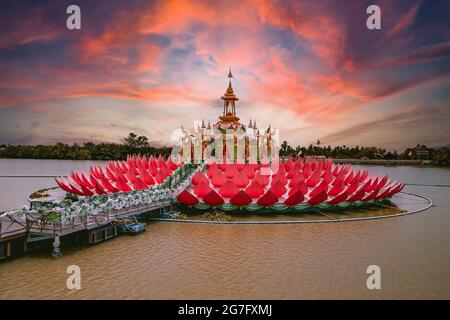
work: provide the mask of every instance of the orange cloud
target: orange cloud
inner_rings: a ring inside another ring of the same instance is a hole
[[[423,35],[404,32],[423,20],[418,19],[420,2],[399,8],[390,2],[381,2],[382,10],[387,13],[382,25],[391,26],[386,32],[370,33],[358,27],[360,23],[364,26],[365,11],[361,2],[345,2],[345,11],[340,2],[232,0],[227,2],[172,0],[134,3],[121,2],[111,6],[107,15],[95,4],[84,17],[83,32],[78,34],[59,33],[47,17],[47,11],[54,12],[51,4],[40,10],[41,15],[34,18],[39,28],[25,24],[0,39],[0,47],[6,47],[0,54],[5,60],[0,65],[0,108],[10,107],[19,108],[32,106],[36,111],[44,111],[49,105],[68,104],[81,97],[100,97],[119,100],[124,107],[133,108],[145,101],[153,112],[172,103],[190,110],[179,119],[188,122],[204,113],[212,114],[220,103],[219,97],[226,86],[226,72],[231,66],[236,77],[233,82],[239,101],[240,110],[258,110],[269,114],[276,110],[287,110],[276,120],[290,122],[290,134],[294,135],[297,123],[325,136],[335,128],[345,127],[346,117],[373,105],[392,101],[393,96],[404,96],[408,90],[429,83],[438,86],[447,69],[427,65],[439,62],[449,55],[448,40],[422,44]],[[190,108],[196,105],[201,107],[199,112],[194,114]],[[419,41],[420,47],[411,46]]]

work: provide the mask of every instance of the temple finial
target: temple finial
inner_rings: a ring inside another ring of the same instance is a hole
[[[228,77],[229,78],[231,79],[233,76],[231,71],[231,67],[229,70]]]

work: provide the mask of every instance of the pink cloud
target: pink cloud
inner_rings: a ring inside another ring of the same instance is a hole
[[[7,66],[0,66],[0,71],[6,70],[0,78],[0,107],[16,107],[33,105],[37,111],[45,110],[48,101],[71,99],[94,96],[120,100],[127,107],[137,101],[148,103],[155,110],[162,105],[195,105],[212,108],[220,104],[218,97],[222,94],[226,84],[226,72],[230,66],[235,74],[234,86],[244,108],[246,103],[254,107],[287,110],[312,127],[330,130],[341,125],[347,114],[355,114],[373,104],[386,101],[409,90],[440,79],[444,71],[417,72],[413,70],[402,78],[400,67],[406,68],[443,58],[449,54],[449,44],[443,41],[412,49],[408,46],[416,40],[416,35],[403,32],[414,25],[420,3],[416,3],[403,14],[390,3],[382,3],[383,10],[389,9],[388,24],[392,26],[385,35],[361,33],[355,26],[366,17],[360,2],[348,2],[345,13],[333,2],[326,6],[322,2],[248,1],[217,2],[176,0],[172,1],[157,1],[114,10],[110,17],[101,22],[99,30],[90,25],[81,36],[68,38],[69,46],[55,58],[62,61],[46,60],[44,54],[40,61],[28,65],[16,64],[11,73]],[[38,33],[28,26],[20,28],[6,37],[0,37],[0,47],[33,42],[51,42],[64,37],[38,15],[35,20],[44,32]],[[190,121],[193,114],[186,114],[182,120]],[[357,19],[348,19],[346,15],[356,15]]]
[[[414,23],[417,13],[418,10],[421,4],[421,1],[418,1],[408,10],[392,28],[390,28],[386,34],[389,36],[392,36],[408,28]]]

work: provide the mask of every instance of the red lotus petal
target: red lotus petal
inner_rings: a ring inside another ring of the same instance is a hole
[[[227,181],[227,179],[225,175],[220,171],[218,170],[214,176],[211,181],[214,186],[216,187],[220,187],[224,185]]]
[[[353,171],[347,176],[346,177],[344,180],[344,183],[349,184],[353,181],[354,175]]]
[[[373,188],[373,189],[378,191],[385,186],[388,181],[389,178],[386,174],[375,187],[374,185]]]
[[[327,186],[326,181],[323,180],[318,186],[309,193],[309,195],[311,198],[323,191],[327,192],[328,190],[328,184]]]
[[[117,181],[119,181],[119,180],[123,182],[125,184],[127,184],[129,180],[128,180],[126,176],[122,174],[118,169],[116,172],[118,178]]]
[[[129,184],[124,183],[121,179],[118,179],[116,182],[116,188],[120,191],[124,192],[128,192],[132,190],[131,189],[128,185]]]
[[[204,202],[212,206],[215,206],[223,204],[224,202],[223,198],[218,194],[217,193],[216,191],[212,190],[211,192],[206,195],[203,199]]]
[[[100,195],[102,195],[107,194],[107,193],[100,185],[96,180],[95,182],[95,192]]]
[[[148,171],[152,177],[156,177],[156,174],[157,176],[159,170],[158,169],[157,167],[152,167],[154,166],[149,165]]]
[[[376,190],[374,191],[362,199],[362,201],[368,201],[376,198],[377,194],[378,194],[378,190]]]
[[[336,176],[338,177],[335,177],[333,181],[330,183],[334,186],[342,182],[342,184],[344,179],[340,176]]]
[[[277,174],[276,172],[276,174],[272,176],[272,181],[278,180],[282,182],[285,185],[287,183],[287,179],[285,174],[281,173],[280,172],[279,170]]]
[[[311,205],[315,205],[323,202],[327,200],[327,195],[325,191],[322,191],[307,201],[307,203]]]
[[[223,197],[227,198],[231,198],[232,197],[239,192],[239,188],[230,180],[228,180],[219,190],[219,194]]]
[[[299,173],[300,173],[293,165],[289,171],[288,170],[287,177],[288,179],[292,179]]]
[[[156,171],[157,171],[158,165],[154,157],[152,156],[154,155],[151,155],[148,162],[149,162],[149,168],[151,168],[151,171],[149,172],[155,172],[155,174],[152,175],[156,175]]]
[[[171,171],[172,169],[172,171],[177,169],[178,167],[178,165],[173,161],[171,155],[166,162],[166,164],[169,168]]]
[[[120,191],[115,187],[104,177],[100,180],[100,183],[103,187],[109,191],[114,193]]]
[[[362,182],[366,179],[368,175],[368,171],[366,169],[361,175],[359,179],[359,182],[363,183]]]
[[[72,191],[72,193],[82,196],[86,195],[85,194],[77,188],[71,184],[69,182],[69,186]]]
[[[296,185],[301,181],[305,181],[303,174],[299,172],[297,172],[297,173],[291,180],[289,184],[290,187],[292,187]]]
[[[106,172],[106,176],[109,180],[116,181],[117,179],[117,178],[108,167],[106,167],[105,172]]]
[[[335,165],[333,170],[332,173],[335,177],[337,177],[339,172],[339,165]]]
[[[94,193],[84,186],[82,185],[80,185],[80,187],[82,191],[82,193],[86,196],[92,196]]]
[[[177,200],[187,206],[190,206],[195,204],[199,202],[199,201],[196,197],[186,190],[184,190],[178,195]]]
[[[136,179],[136,175],[133,168],[129,168],[131,169],[127,172],[126,172],[125,176],[127,177],[130,182],[134,183],[134,182]]]
[[[381,179],[378,178],[380,177],[376,177],[374,181],[373,181],[371,186],[369,190],[365,190],[367,191],[376,190],[374,189],[378,186],[379,182]]]
[[[160,166],[165,165],[165,161],[163,157],[161,156],[163,155],[159,155],[157,159],[156,160],[158,167],[162,167]]]
[[[253,181],[257,181],[260,185],[264,187],[267,186],[269,181],[268,176],[264,176],[258,171],[255,176],[253,180]]]
[[[329,175],[332,175],[331,169],[324,169],[321,175],[321,178],[324,178]]]
[[[212,190],[208,183],[202,181],[195,187],[194,192],[197,196],[202,197],[206,195]]]
[[[124,174],[128,171],[132,169],[128,167],[126,163],[122,161],[123,162],[118,162],[118,168],[121,169],[122,173],[124,173]],[[135,162],[133,162],[133,166],[131,167],[135,167],[136,166]]]
[[[71,172],[70,176],[74,182],[78,184],[79,185],[83,184],[82,183],[81,179],[79,177],[76,172]]]
[[[402,183],[397,184],[396,186],[392,188],[389,194],[389,198],[390,197],[395,194],[398,193],[404,188],[405,184],[401,182]]]
[[[147,185],[139,178],[136,178],[134,182],[133,183],[133,190],[143,190],[147,189]]]
[[[359,186],[359,182],[355,182],[351,185],[345,190],[347,194],[351,194],[355,192],[358,188]]]
[[[207,172],[208,179],[209,177],[211,180],[219,169],[217,165],[214,164],[210,166]]]
[[[224,172],[227,178],[232,178],[236,175],[238,171],[235,165],[231,164],[230,164],[225,171],[226,172]]]
[[[348,196],[348,195],[345,191],[335,197],[329,201],[328,202],[329,204],[334,205],[338,203],[342,202],[346,200]]]
[[[270,190],[277,196],[280,197],[285,193],[286,193],[286,188],[282,182],[278,180],[271,186]]]
[[[278,202],[278,197],[270,190],[268,190],[262,197],[258,199],[257,204],[266,207]]]
[[[234,177],[232,180],[235,185],[242,188],[243,187],[247,186],[249,182],[249,180],[246,175],[245,176],[242,172],[238,172]]]
[[[90,189],[93,189],[94,187],[95,186],[91,184],[87,179],[84,174],[85,173],[81,173],[81,179],[82,185]]]
[[[71,192],[73,192],[71,188],[69,186],[62,182],[57,179],[59,178],[55,178],[56,183],[60,186],[60,188],[67,192],[73,193]]]
[[[302,180],[301,179],[294,187],[293,186],[289,192],[289,196],[290,196],[296,192],[301,190],[302,194],[307,194],[308,190],[308,189],[305,182]]]
[[[248,165],[244,168],[243,172],[247,177],[249,179],[253,179],[255,175],[255,170],[253,166],[252,165]]]
[[[249,204],[252,200],[251,198],[245,191],[241,190],[230,199],[230,203],[234,205],[241,206]]]
[[[194,186],[198,185],[201,181],[206,182],[208,182],[208,178],[204,176],[204,175],[201,171],[197,171],[193,176],[191,182]]]
[[[155,183],[155,181],[148,172],[147,169],[143,168],[140,168],[139,171],[139,176],[143,181],[145,184],[150,185],[154,185]]]
[[[250,197],[255,198],[259,197],[264,194],[264,188],[260,185],[258,181],[253,180],[249,187],[246,190],[246,192]]]
[[[371,190],[372,182],[372,178],[369,178],[366,182],[361,188],[362,189],[365,191],[369,191]]]
[[[327,185],[329,185],[333,179],[334,178],[331,172],[329,172],[324,176],[323,180],[326,181]]]
[[[158,171],[156,175],[156,179],[155,179],[158,184],[160,184],[164,182],[167,176],[164,174],[162,170],[158,170]]]
[[[345,185],[341,180],[341,182],[335,185],[328,191],[328,195],[334,196],[339,194],[344,191],[345,187]]]
[[[387,188],[377,195],[376,199],[382,199],[388,197],[391,191],[392,187],[387,187]]]
[[[359,190],[352,196],[346,201],[350,202],[354,202],[360,200],[364,197],[365,193],[364,189],[362,188]]]
[[[293,163],[291,158],[287,158],[289,159],[284,163],[284,168],[285,166],[286,171],[290,171],[292,167],[292,165]]]
[[[358,170],[358,171],[354,176],[352,180],[351,179],[350,184],[352,184],[354,182],[359,181],[361,175],[361,171]]]
[[[310,176],[311,172],[311,168],[309,163],[308,163],[304,165],[302,169],[302,172],[305,178],[308,178]]]
[[[90,176],[92,176],[98,179],[100,178],[100,177],[97,171],[96,171],[94,166],[91,166],[90,169],[89,174],[90,172]]]
[[[299,204],[297,203],[301,203],[304,199],[304,195],[299,189],[298,191],[294,193],[290,196],[289,197],[289,198],[283,203],[289,206],[293,206]]]

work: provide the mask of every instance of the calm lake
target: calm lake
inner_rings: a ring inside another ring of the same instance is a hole
[[[0,300],[7,299],[333,299],[376,299],[425,298],[450,299],[450,188],[440,187],[407,186],[404,191],[423,195],[432,199],[434,206],[426,211],[401,217],[368,221],[286,225],[212,225],[157,222],[147,224],[147,232],[136,236],[122,236],[94,246],[63,249],[63,257],[56,259],[49,253],[35,253],[0,263]],[[66,175],[73,169],[88,169],[93,162],[84,161],[32,160],[0,159],[0,176],[40,176]],[[53,178],[0,177],[0,211],[19,207],[27,202],[27,196],[38,189],[55,185]],[[411,184],[450,185],[450,168],[438,168],[363,166],[371,173],[388,174],[392,178]],[[81,267],[81,290],[70,291],[66,287],[66,267],[74,264]],[[366,286],[368,265],[378,265],[381,269],[381,290],[368,290]]]

